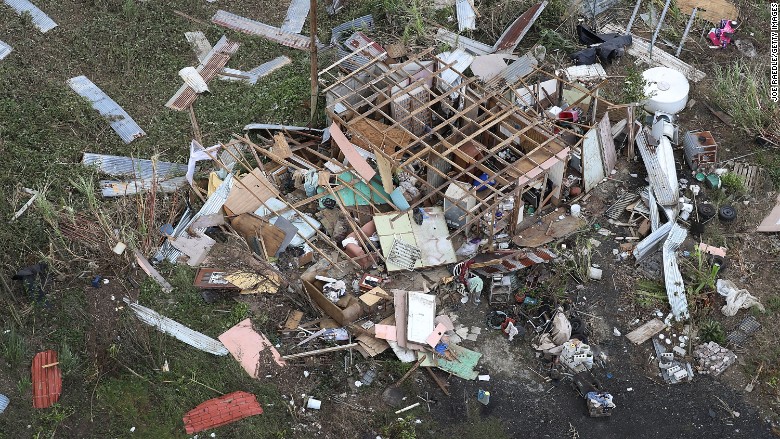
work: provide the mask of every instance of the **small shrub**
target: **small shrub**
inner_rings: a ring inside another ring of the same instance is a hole
[[[12,328],[5,334],[0,335],[0,339],[2,340],[2,353],[6,361],[12,366],[20,365],[25,355],[25,344],[23,338],[17,333],[15,329]]]
[[[721,178],[722,187],[728,191],[735,194],[742,194],[746,193],[746,188],[745,183],[743,177],[731,172],[729,172],[722,175]]]
[[[720,322],[711,319],[703,322],[699,329],[699,335],[702,341],[705,343],[713,341],[721,345],[725,344],[726,339],[724,330]]]

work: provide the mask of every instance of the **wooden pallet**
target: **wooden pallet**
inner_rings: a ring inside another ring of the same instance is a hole
[[[742,177],[745,184],[745,188],[748,190],[752,190],[755,185],[759,184],[764,170],[758,166],[739,162],[735,162],[732,167],[732,172]]]

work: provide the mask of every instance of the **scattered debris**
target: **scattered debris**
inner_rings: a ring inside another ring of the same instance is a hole
[[[697,362],[697,371],[702,374],[709,374],[714,376],[718,376],[729,367],[736,362],[737,356],[731,351],[721,346],[717,342],[712,341],[698,346],[693,350],[693,355]]]
[[[748,339],[751,336],[759,330],[761,326],[754,316],[750,315],[742,320],[735,330],[728,334],[726,338],[729,344],[740,346],[745,343]]]
[[[250,319],[245,319],[218,337],[219,340],[248,373],[252,378],[260,378],[261,370],[261,353],[267,348],[271,353],[275,362],[280,366],[285,366],[285,362],[281,358],[279,353],[265,335],[254,331]]]
[[[204,83],[200,85],[207,88],[206,84],[219,74],[226,65],[232,55],[235,54],[239,47],[239,42],[229,41],[224,35],[214,46],[195,69]],[[165,106],[174,110],[181,111],[185,110],[193,104],[197,98],[199,91],[190,86],[185,79],[185,83],[169,100]]]
[[[233,14],[223,10],[218,10],[211,20],[214,24],[255,36],[260,36],[283,45],[305,51],[309,51],[311,44],[310,38],[256,21]]]
[[[752,295],[745,289],[740,289],[731,281],[723,279],[718,279],[716,285],[718,293],[722,296],[726,298],[726,304],[721,309],[722,313],[727,316],[732,316],[736,315],[737,311],[741,309],[747,309],[753,307],[757,307],[759,311],[764,312],[764,308],[757,298]]]
[[[0,41],[0,60],[1,60],[7,57],[13,50],[11,46],[6,43],[2,41]]]

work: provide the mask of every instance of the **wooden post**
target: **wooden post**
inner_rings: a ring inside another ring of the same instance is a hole
[[[317,0],[310,0],[310,33],[311,37],[310,50],[311,79],[310,116],[310,125],[314,124],[314,118],[317,106],[318,82],[317,41]]]

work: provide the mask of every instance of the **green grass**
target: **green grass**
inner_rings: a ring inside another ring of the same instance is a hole
[[[753,63],[737,60],[731,64],[724,66],[716,64],[714,68],[714,85],[713,92],[716,103],[729,112],[737,125],[754,135],[766,129],[770,123],[775,122],[780,112],[780,105],[769,100],[769,76],[764,67],[759,63]]]
[[[26,347],[24,339],[15,328],[11,328],[3,331],[5,333],[0,335],[0,347],[4,360],[12,366],[18,366],[24,359],[26,351]]]

